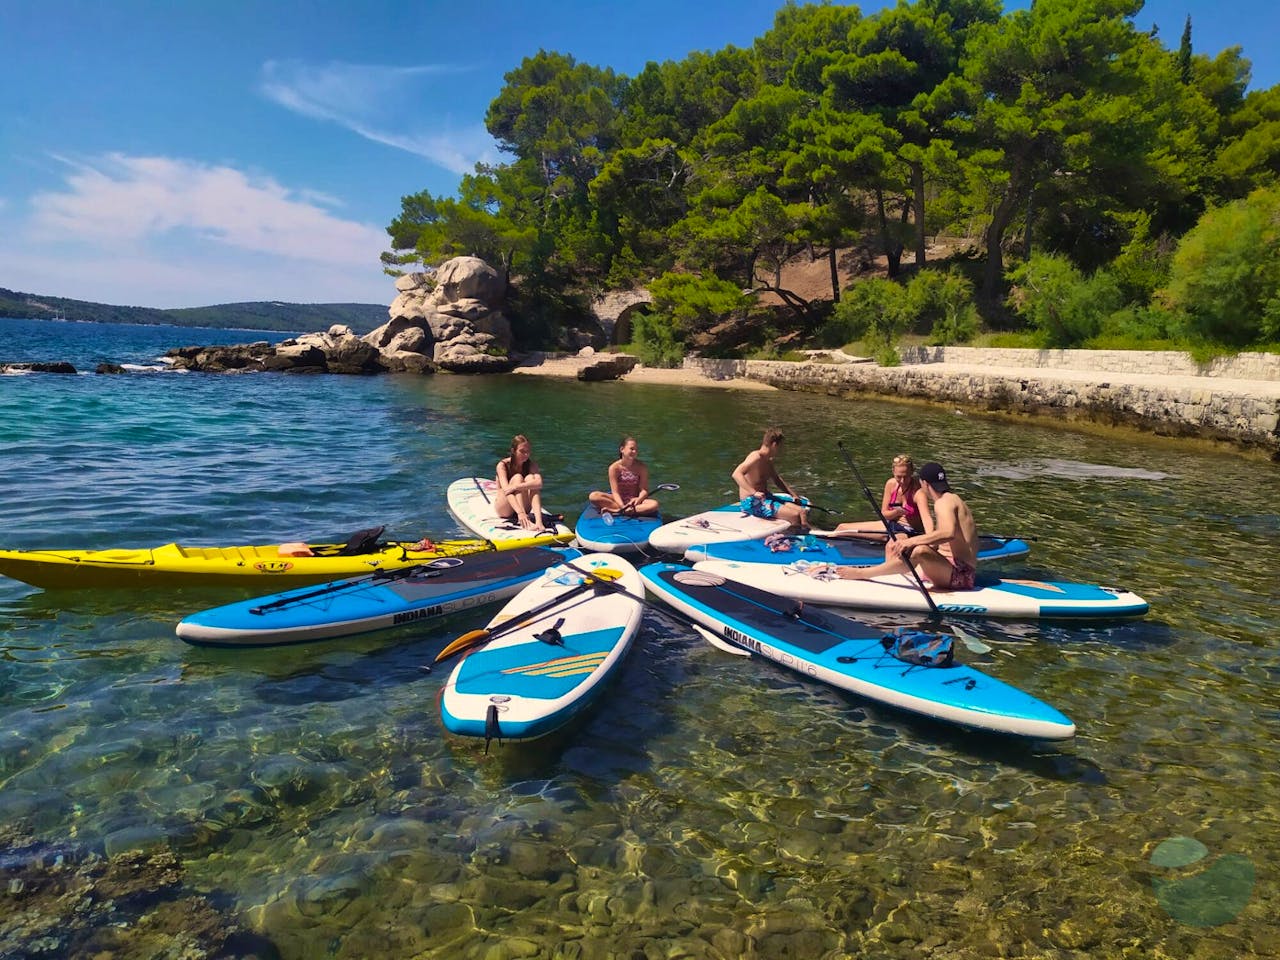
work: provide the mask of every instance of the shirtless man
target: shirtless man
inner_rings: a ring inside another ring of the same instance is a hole
[[[808,528],[808,511],[799,503],[800,499],[777,472],[775,461],[784,438],[781,429],[770,426],[764,433],[761,446],[747,455],[731,475],[737,484],[743,512],[756,517],[786,520],[792,527],[803,531]],[[769,482],[774,483],[797,502],[783,502],[770,498]]]
[[[908,555],[913,565],[940,590],[966,590],[974,588],[977,564],[977,526],[968,505],[951,490],[944,470],[938,463],[927,463],[920,470],[919,477],[932,503],[935,521],[932,531],[901,539],[890,540],[886,546],[884,563],[872,567],[837,567],[840,578],[862,580],[884,575],[908,572],[903,553]]]

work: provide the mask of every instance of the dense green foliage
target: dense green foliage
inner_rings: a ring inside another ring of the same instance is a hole
[[[335,324],[346,324],[361,335],[388,321],[387,305],[350,303],[326,304],[303,304],[276,302],[245,302],[189,308],[166,309],[113,305],[23,293],[0,288],[0,316],[18,318],[62,318],[70,321],[130,323],[144,325],[169,325],[218,329],[259,329],[268,331],[305,332],[324,330]]]
[[[1196,226],[1201,216],[1227,217],[1254,242],[1265,242],[1264,229],[1232,205],[1280,177],[1280,87],[1246,94],[1250,67],[1238,46],[1211,56],[1196,52],[1189,20],[1173,48],[1136,24],[1142,0],[1038,0],[1028,8],[1003,12],[999,0],[903,0],[868,17],[855,6],[785,3],[755,43],[648,65],[634,78],[541,50],[509,72],[485,119],[510,160],[463,177],[456,197],[405,196],[384,260],[389,270],[465,253],[483,256],[517,281],[523,305],[633,284],[651,285],[656,303],[644,342],[670,357],[720,320],[736,316],[761,331],[786,329],[827,342],[866,335],[886,350],[907,330],[937,343],[964,341],[980,327],[1033,333],[1033,341],[1069,347],[1100,338],[1196,337],[1241,347],[1275,334],[1264,293],[1275,270],[1273,248],[1228,255],[1258,262],[1213,319],[1202,302],[1228,274],[1212,255],[1232,227]],[[784,267],[800,254],[829,265],[830,290],[821,296],[786,288]],[[842,290],[838,259],[852,251],[857,260],[882,263],[890,288],[859,281]],[[974,258],[949,271],[927,262],[928,237],[960,237]],[[539,336],[552,334],[545,310],[516,314],[517,328],[535,314]],[[1195,234],[1202,253],[1184,249]]]

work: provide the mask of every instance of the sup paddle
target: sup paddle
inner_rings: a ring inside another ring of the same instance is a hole
[[[382,584],[407,578],[427,570],[427,576],[439,576],[443,570],[461,565],[464,561],[459,557],[441,557],[426,563],[392,570],[381,569],[366,576],[330,583],[314,590],[299,594],[290,595],[262,605],[250,608],[249,613],[255,615],[261,615],[271,610],[278,609],[359,586],[370,584]]]
[[[523,612],[496,626],[469,631],[453,640],[440,651],[435,658],[434,663],[439,663],[455,655],[526,625],[535,620],[541,615],[565,601],[594,589],[601,584],[608,584],[612,578],[603,573],[595,574],[586,572],[566,561],[564,565],[583,575],[583,581],[527,611]]]
[[[840,516],[839,512],[811,503],[806,497],[796,497],[783,493],[768,493],[768,499],[778,502],[791,503],[795,503],[808,510],[816,510],[823,513],[834,516]]]
[[[644,606],[672,616],[691,627],[713,646],[726,652],[739,656],[751,657],[751,652],[728,643],[688,615],[668,605],[655,604],[643,595],[636,595],[608,579],[597,579],[598,585],[606,591],[622,594]],[[573,565],[571,561],[566,561],[566,565],[586,577],[595,577],[595,575]]]
[[[891,523],[882,513],[874,495],[867,485],[858,468],[846,450],[842,440],[837,440],[837,446],[844,460],[854,474],[863,492],[875,513],[881,520],[884,525],[887,540],[893,540],[894,534]],[[908,551],[903,551],[900,555],[917,584],[931,611],[932,617],[939,623],[943,622],[942,614],[911,560]],[[982,653],[990,651],[991,647],[974,637],[954,624],[949,624],[952,630],[972,652]]]
[[[607,525],[612,525],[617,515],[639,518],[634,512],[625,510],[614,512],[602,510],[600,512],[601,519]],[[677,483],[664,483],[657,486],[652,492],[678,491],[681,486]]]

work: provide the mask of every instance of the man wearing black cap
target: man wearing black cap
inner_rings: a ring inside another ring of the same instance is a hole
[[[973,589],[976,577],[978,536],[975,521],[967,504],[950,489],[946,472],[940,464],[931,461],[920,468],[919,477],[932,503],[935,517],[934,529],[930,532],[892,540],[886,543],[885,562],[874,567],[837,567],[838,576],[845,579],[867,579],[888,574],[907,572],[906,558],[940,590]]]

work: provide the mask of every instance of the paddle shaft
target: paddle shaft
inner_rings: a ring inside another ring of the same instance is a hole
[[[683,612],[667,604],[656,604],[643,595],[636,595],[609,580],[594,578],[600,586],[617,593],[621,593],[643,606],[669,615],[691,627],[706,639],[709,643],[726,652],[741,656],[751,656],[750,652],[727,643],[703,624]],[[590,573],[574,566],[571,561],[565,561],[567,565],[586,577],[593,577]]]
[[[809,510],[816,510],[826,514],[836,516],[838,512],[806,501],[802,498],[794,497],[785,494],[769,493],[767,498],[777,502],[794,503],[803,508]]]
[[[263,605],[251,608],[249,612],[254,615],[260,615],[269,610],[276,609],[340,591],[375,582],[383,583],[406,578],[417,572],[430,567],[430,563],[415,565],[394,570],[383,570],[361,577],[328,584],[309,592],[282,598]]]
[[[599,583],[608,582],[587,574],[589,579],[522,613],[493,628],[485,628],[464,634],[457,638],[440,651],[433,662],[438,663],[456,654],[526,625],[548,610],[571,598],[595,588]],[[573,567],[576,572],[583,573],[579,568]]]
[[[872,492],[867,485],[859,470],[843,445],[843,441],[837,441],[837,446],[843,458],[854,474],[861,488],[876,514],[884,525],[888,540],[894,539],[894,533],[890,522],[883,514]],[[907,553],[903,552],[899,554],[915,580],[931,611],[936,617],[941,617],[940,611]]]

